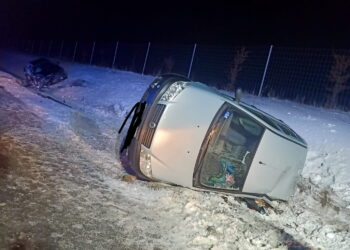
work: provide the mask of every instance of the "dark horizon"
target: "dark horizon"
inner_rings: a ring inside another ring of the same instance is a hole
[[[0,11],[0,26],[3,38],[47,40],[111,40],[186,43],[249,45],[263,46],[272,44],[282,46],[338,48],[350,48],[350,25],[350,11],[345,2],[327,3],[328,2],[309,1],[305,3],[265,1],[247,1],[243,3],[236,3],[230,7],[221,5],[217,2],[215,6],[205,4],[155,3],[136,2],[132,3],[108,3],[100,2],[96,3],[75,1],[60,1],[56,2],[40,0],[21,3],[17,1],[5,0]]]

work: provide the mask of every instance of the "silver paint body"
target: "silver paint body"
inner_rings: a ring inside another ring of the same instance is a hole
[[[206,135],[212,121],[214,117],[222,105],[227,102],[250,115],[266,128],[258,147],[242,190],[243,193],[261,194],[265,194],[274,199],[287,200],[294,192],[297,178],[304,165],[306,157],[307,149],[306,145],[300,145],[292,138],[288,138],[277,130],[267,124],[235,102],[233,98],[224,95],[200,83],[193,82],[186,88],[171,102],[158,102],[167,106],[157,126],[149,152],[151,156],[152,168],[152,177],[158,180],[193,188],[193,177],[197,158]]]

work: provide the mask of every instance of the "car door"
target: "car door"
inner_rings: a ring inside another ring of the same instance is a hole
[[[202,146],[201,152],[197,161],[196,171],[194,175],[194,185],[198,187],[210,189],[216,189],[224,191],[238,192],[242,192],[243,187],[253,159],[261,138],[264,132],[264,127],[243,111],[229,103],[225,103],[218,112],[212,123]]]

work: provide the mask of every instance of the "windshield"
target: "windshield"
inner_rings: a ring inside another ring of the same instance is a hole
[[[201,185],[214,188],[230,190],[242,190],[245,179],[264,130],[262,126],[243,112],[231,105],[227,103],[219,110],[209,131],[205,145],[204,154],[201,161],[199,181]]]

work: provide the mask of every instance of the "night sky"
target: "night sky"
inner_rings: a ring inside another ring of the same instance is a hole
[[[226,3],[211,0],[210,3],[199,2],[161,1],[157,2],[145,1],[74,1],[34,0],[30,1],[2,0],[0,8],[0,21],[1,37],[7,37],[29,39],[115,40],[187,43],[195,42],[199,43],[249,45],[266,45],[273,44],[283,46],[350,48],[350,9],[345,1],[249,1],[226,1]]]

